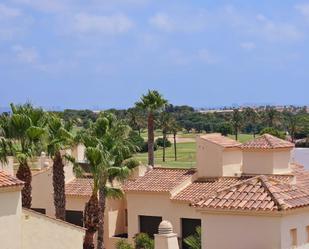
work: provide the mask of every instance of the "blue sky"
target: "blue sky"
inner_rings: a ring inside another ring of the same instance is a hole
[[[309,2],[293,0],[210,1],[206,0],[187,1],[183,0],[91,0],[85,1],[73,0],[0,0],[0,106],[6,106],[11,102],[21,103],[27,101],[44,107],[89,108],[127,107],[133,105],[140,95],[150,89],[157,89],[174,104],[186,104],[198,107],[251,103],[296,104],[309,104]]]

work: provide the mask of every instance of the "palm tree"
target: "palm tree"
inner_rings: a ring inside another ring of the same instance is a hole
[[[188,237],[184,239],[185,244],[191,249],[201,249],[201,227],[196,227],[196,233],[194,235],[188,236]]]
[[[276,123],[280,118],[280,113],[273,107],[271,107],[267,106],[264,113],[264,120],[268,127],[274,127]]]
[[[155,90],[148,90],[148,92],[146,95],[142,95],[140,101],[136,103],[136,107],[139,107],[145,110],[146,110],[148,117],[148,148],[148,164],[152,166],[154,166],[154,114],[158,111],[162,110],[165,106],[167,104],[167,100],[165,100],[159,92]]]
[[[159,120],[160,126],[162,130],[163,140],[163,157],[162,159],[164,163],[165,161],[165,153],[166,149],[167,133],[171,130],[172,126],[172,118],[171,114],[166,112],[162,112]]]
[[[55,217],[58,219],[65,220],[65,207],[66,203],[65,192],[65,179],[63,157],[63,152],[73,144],[73,136],[70,132],[71,125],[63,122],[60,118],[54,115],[49,115],[48,120],[47,129],[48,133],[47,150],[49,155],[53,161],[53,183],[54,195]]]
[[[31,207],[32,198],[31,193],[32,189],[31,184],[32,178],[32,174],[30,168],[28,164],[28,159],[38,153],[38,147],[40,150],[40,142],[41,138],[45,132],[43,128],[45,124],[45,118],[44,111],[39,108],[33,108],[32,105],[28,104],[16,106],[11,104],[12,113],[13,113],[11,117],[6,120],[8,121],[7,128],[7,136],[11,141],[12,145],[12,149],[13,155],[18,159],[19,165],[16,175],[18,179],[24,181],[24,186],[22,190],[22,206],[27,208]]]
[[[83,132],[80,136],[81,141],[83,142],[86,148],[85,156],[89,162],[94,181],[94,186],[97,186],[99,192],[98,211],[98,222],[97,226],[98,234],[98,240],[97,249],[104,249],[104,215],[106,204],[106,198],[110,197],[117,198],[122,197],[122,192],[120,189],[113,186],[114,180],[121,181],[127,178],[131,170],[129,167],[122,165],[123,161],[131,156],[135,149],[134,145],[131,144],[129,137],[130,127],[123,122],[118,120],[113,114],[107,113],[101,113],[99,117],[87,132]],[[85,214],[86,218],[92,214]],[[108,182],[110,186],[106,186]],[[88,249],[92,247],[84,247]],[[94,225],[91,231],[93,231]]]
[[[234,109],[233,111],[232,118],[232,124],[234,128],[235,139],[238,140],[238,135],[240,128],[242,124],[242,118],[241,114],[238,109]]]
[[[249,108],[245,108],[244,113],[245,118],[246,116],[246,122],[250,124],[251,124],[252,128],[253,137],[255,138],[257,131],[257,124],[259,120],[259,115],[256,110],[253,109],[253,108],[247,107]]]
[[[171,131],[173,135],[174,152],[174,158],[176,162],[177,160],[177,145],[176,138],[178,131],[181,131],[181,127],[177,122],[175,118],[172,119],[171,127]]]

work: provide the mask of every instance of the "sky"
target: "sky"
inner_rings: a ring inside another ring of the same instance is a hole
[[[0,107],[7,106],[10,102],[21,103],[29,101],[36,105],[51,108],[124,108],[132,106],[147,89],[155,89],[161,92],[172,104],[199,107],[209,107],[239,104],[287,104],[304,105],[309,103],[309,0],[250,0],[211,1],[207,0],[86,0],[0,0]]]

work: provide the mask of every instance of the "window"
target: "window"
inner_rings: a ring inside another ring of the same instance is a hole
[[[182,248],[184,249],[188,249],[188,247],[184,242],[183,240],[189,236],[195,234],[196,232],[196,227],[201,227],[201,220],[199,219],[193,219],[183,218],[181,219],[182,237]]]
[[[293,248],[297,246],[297,229],[295,228],[293,229],[290,230],[290,231],[291,247]]]
[[[75,225],[83,227],[83,212],[81,211],[66,210],[66,218],[65,220],[70,223]]]
[[[161,224],[162,218],[163,217],[155,216],[139,216],[139,220],[140,230],[141,233],[146,233],[151,237],[153,238],[155,236],[153,235],[158,233],[158,229],[160,222]]]
[[[124,212],[125,218],[124,216],[125,220],[125,227],[129,226],[128,225],[128,211],[129,210],[125,209],[125,214]]]

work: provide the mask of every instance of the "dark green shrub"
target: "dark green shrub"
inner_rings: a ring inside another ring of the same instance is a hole
[[[148,152],[148,142],[144,142],[141,152]],[[155,152],[158,148],[158,146],[156,142],[154,142],[154,150]]]
[[[160,137],[161,138],[157,138],[156,140],[156,144],[161,147],[163,147],[164,145],[164,139]],[[165,147],[171,147],[172,143],[166,138],[165,137]]]
[[[135,131],[131,131],[129,135],[130,140],[137,148],[137,152],[142,152],[144,147],[145,142],[143,138]]]
[[[130,169],[132,169],[140,165],[140,163],[137,159],[133,158],[128,158],[130,159],[126,159],[123,163],[123,166],[125,166],[129,168]]]

